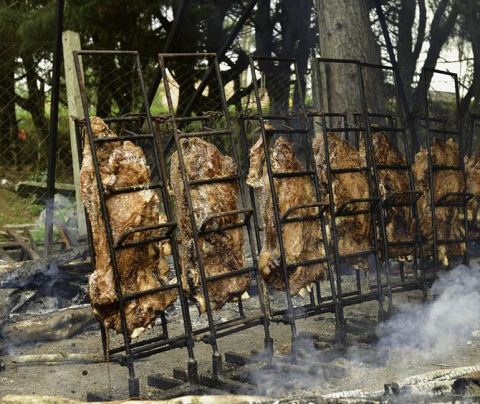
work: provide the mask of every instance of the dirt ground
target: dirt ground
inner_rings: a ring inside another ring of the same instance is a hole
[[[445,368],[474,365],[480,362],[480,342],[477,338],[463,343],[452,353],[439,358],[425,358],[412,348],[389,349],[387,356],[380,358],[375,349],[375,331],[378,302],[371,302],[345,309],[347,324],[360,326],[365,332],[347,334],[347,346],[334,345],[335,323],[333,313],[297,321],[298,332],[307,331],[318,335],[322,349],[306,357],[298,357],[297,364],[301,365],[303,360],[307,360],[318,367],[318,372],[313,372],[314,390],[322,394],[353,389],[382,390],[384,384],[412,375]],[[0,357],[5,365],[5,370],[0,372],[0,397],[10,394],[41,395],[59,396],[82,400],[86,399],[87,392],[109,391],[109,376],[114,397],[127,398],[127,368],[115,363],[45,365],[18,365],[12,362],[15,355],[25,354],[66,353],[102,353],[102,346],[99,328],[95,325],[71,339],[19,348],[12,348],[8,356]],[[141,397],[145,399],[161,398],[161,391],[147,386],[147,376],[153,374],[172,376],[173,368],[186,368],[188,356],[186,349],[176,349],[135,362],[135,370],[140,381]],[[250,355],[252,351],[262,351],[264,334],[261,325],[236,334],[219,339],[219,352],[234,351],[239,354]],[[290,347],[290,326],[272,324],[270,330],[275,342],[274,348],[278,356],[288,352]],[[198,342],[195,347],[195,354],[201,372],[209,370],[211,366],[211,346]],[[170,323],[170,336],[183,334],[179,307],[169,313]],[[415,291],[394,295],[394,305],[420,301],[420,292]],[[321,367],[333,367],[342,371],[327,380],[321,376]],[[199,317],[192,307],[193,327],[206,326],[205,316]],[[217,316],[232,317],[236,315],[236,306],[232,305],[226,310],[222,310]],[[246,314],[256,310],[255,297],[245,302]],[[160,326],[144,332],[143,339],[158,335]],[[112,336],[111,348],[122,342],[120,336]],[[366,349],[367,355],[350,355],[355,349]],[[274,380],[265,380],[261,383],[279,383]]]

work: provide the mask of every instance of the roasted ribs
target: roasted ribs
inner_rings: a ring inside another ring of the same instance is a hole
[[[131,186],[141,186],[150,183],[150,172],[142,149],[129,141],[100,143],[96,148],[103,187],[107,193],[106,202],[114,243],[118,242],[121,234],[132,228],[160,223],[157,194],[152,190],[142,190],[132,193],[108,195],[111,190]],[[104,220],[101,209],[90,145],[86,138],[80,177],[80,187],[81,197],[86,208],[91,226],[95,253],[95,269],[89,280],[89,288],[88,292],[95,316],[101,321],[107,330],[113,329],[121,333],[121,322]],[[135,247],[116,250],[117,267],[123,295],[130,294],[167,285],[169,281],[169,266],[162,257],[158,243],[146,243]],[[158,314],[173,304],[178,295],[174,289],[125,301],[125,310],[128,332],[131,337],[135,337],[153,322]],[[117,137],[98,116],[90,119],[94,138]],[[140,241],[160,234],[160,230],[133,233],[124,242]]]
[[[172,155],[171,168],[171,182],[176,202],[176,212],[182,239],[181,261],[182,265],[182,284],[189,297],[195,301],[201,314],[206,311],[206,303],[202,288],[202,281],[195,246],[185,187],[183,182],[178,152]],[[243,227],[209,233],[199,237],[199,243],[205,270],[205,276],[210,277],[245,268]],[[182,152],[188,181],[207,180],[237,175],[237,169],[232,158],[223,155],[214,145],[197,138],[181,140]],[[237,180],[212,184],[191,185],[191,199],[197,228],[200,228],[209,215],[239,209],[238,198],[239,187]],[[251,278],[248,273],[208,282],[208,292],[212,309],[219,309],[232,300],[241,297],[251,284]],[[212,220],[205,228],[213,229],[241,223],[242,218],[237,214]]]

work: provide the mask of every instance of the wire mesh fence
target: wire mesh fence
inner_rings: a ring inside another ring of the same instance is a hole
[[[28,43],[0,42],[0,194],[0,226],[15,224],[35,223],[45,203],[47,174],[50,99],[52,72],[53,42],[32,42]],[[59,190],[66,197],[74,195],[72,163],[68,123],[68,110],[66,103],[65,89],[62,82],[58,130],[57,181]],[[41,229],[37,239],[42,239]]]

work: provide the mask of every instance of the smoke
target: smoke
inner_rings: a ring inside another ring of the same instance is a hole
[[[346,348],[341,346],[327,350],[318,350],[310,339],[299,340],[295,352],[287,356],[275,355],[270,364],[265,365],[266,357],[258,356],[253,361],[249,377],[251,382],[258,387],[258,393],[274,396],[283,396],[307,394],[323,394],[346,389],[358,389],[379,387],[398,378],[425,372],[425,366],[435,364],[437,360],[448,364],[449,360],[466,347],[474,332],[480,329],[480,265],[474,264],[470,267],[460,266],[450,271],[441,273],[431,288],[432,298],[423,304],[408,302],[396,307],[396,312],[389,321],[372,326],[370,334],[377,337],[377,341],[370,344],[352,344]]]
[[[320,354],[311,341],[306,339],[302,339],[297,343],[295,353],[284,356],[274,356],[268,364],[265,364],[267,357],[260,354],[254,360],[255,363],[262,364],[256,368],[254,363],[249,375],[250,381],[259,388],[252,393],[257,394],[265,394],[269,396],[284,396],[297,395],[302,391],[321,393],[325,392],[321,387],[329,376],[328,370],[320,365]]]
[[[424,359],[432,359],[453,353],[465,344],[467,340],[471,338],[472,332],[480,329],[480,268],[479,264],[473,264],[470,268],[462,265],[448,272],[441,273],[438,280],[432,286],[433,299],[422,305],[406,305],[399,308],[397,312],[389,322],[378,324],[377,333],[379,337],[378,348],[411,348]]]

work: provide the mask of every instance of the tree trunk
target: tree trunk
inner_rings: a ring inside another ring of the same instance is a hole
[[[461,112],[466,113],[470,104],[472,97],[474,98],[473,109],[475,113],[480,113],[480,32],[479,28],[480,18],[479,14],[480,8],[476,0],[465,0],[462,5],[462,13],[465,23],[465,27],[472,46],[473,57],[473,78],[472,85],[462,101],[462,105]]]
[[[0,66],[0,89],[2,89],[0,96],[0,164],[12,164],[16,166],[16,149],[15,145],[18,140],[17,136],[18,130],[15,108],[15,81],[14,77],[15,67],[15,59],[12,51],[7,43],[7,48],[0,52],[3,62]]]
[[[423,67],[435,68],[442,49],[451,34],[453,30],[459,14],[459,8],[457,2],[449,0],[441,0],[436,9],[431,25],[429,46],[426,58]],[[422,109],[424,102],[424,87],[429,88],[432,78],[432,74],[427,74],[425,82],[422,74],[419,81],[419,82],[413,93],[411,111],[417,111]],[[447,9],[450,4],[451,8],[448,13]]]
[[[350,0],[317,0],[318,19],[321,55],[326,58],[355,59],[365,62],[374,63],[381,63],[380,47],[376,43],[369,18],[369,12],[366,1]],[[354,67],[347,65],[332,65],[326,69],[326,82],[322,88],[325,109],[332,112],[342,112],[348,110],[360,110],[360,104],[359,85]],[[380,111],[379,106],[384,105],[382,98],[384,85],[382,75],[369,69],[366,73],[365,84],[369,109],[373,111]],[[327,89],[328,98],[324,95]]]

